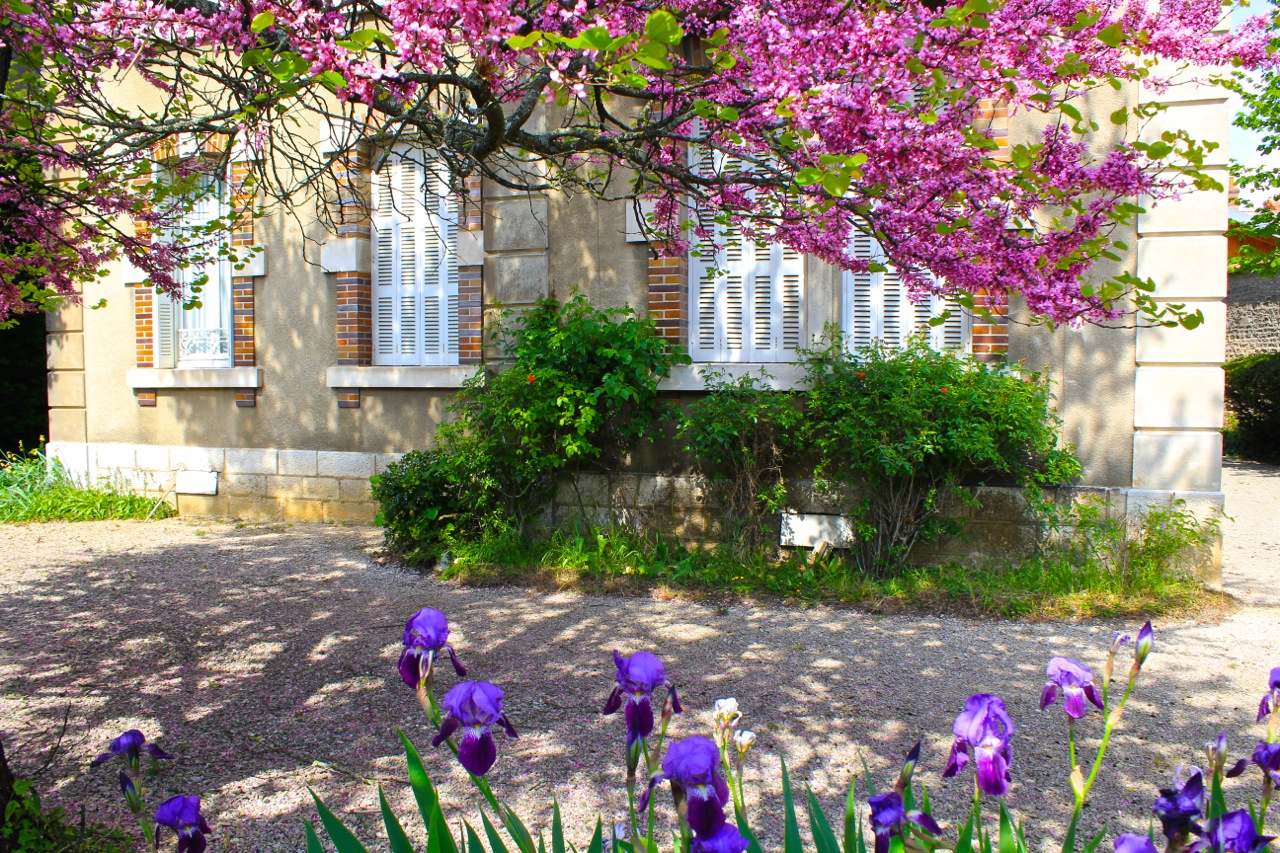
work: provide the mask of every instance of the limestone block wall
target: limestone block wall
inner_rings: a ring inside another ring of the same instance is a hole
[[[1227,309],[1227,335],[1226,358],[1230,360],[1256,354],[1280,352],[1280,278],[1268,278],[1252,275],[1237,274],[1230,276],[1226,301]]]
[[[584,473],[557,489],[551,520],[557,526],[580,521],[603,526],[616,525],[670,534],[689,544],[717,540],[725,531],[713,490],[702,477],[629,473],[609,475]],[[1040,536],[1020,489],[985,486],[974,490],[976,506],[954,501],[945,509],[949,516],[963,520],[963,534],[913,551],[913,560],[926,564],[953,561],[979,562],[989,559],[1007,559],[1030,555]],[[1086,501],[1099,503],[1104,518],[1132,524],[1153,507],[1171,508],[1176,497],[1169,492],[1105,487],[1058,488],[1054,497],[1063,507]],[[836,514],[838,509],[814,487],[813,481],[802,480],[789,484],[789,497],[794,511],[807,514]],[[1215,541],[1191,558],[1198,577],[1210,585],[1221,586],[1221,544]],[[1181,496],[1186,502],[1185,508],[1202,520],[1218,516],[1222,503],[1206,497]]]
[[[165,499],[183,514],[233,517],[250,520],[279,520],[372,522],[377,508],[370,496],[370,479],[402,454],[257,448],[173,446],[114,443],[50,442],[47,451],[81,481],[89,483],[110,482]]]
[[[1225,191],[1187,191],[1177,200],[1145,205],[1149,211],[1139,216],[1137,275],[1155,280],[1154,298],[1163,303],[1182,303],[1203,313],[1205,321],[1198,329],[1138,328],[1134,388],[1133,487],[1128,500],[1139,505],[1165,502],[1180,497],[1194,505],[1222,508],[1221,465],[1224,404],[1222,363],[1226,355],[1227,295],[1226,267],[1228,206]],[[1231,122],[1224,90],[1187,81],[1158,93],[1144,87],[1138,95],[1142,102],[1158,101],[1168,106],[1143,132],[1145,138],[1155,138],[1168,129],[1186,129],[1194,138],[1218,141],[1218,148],[1207,156],[1206,167],[1224,187],[1228,184],[1226,135]]]

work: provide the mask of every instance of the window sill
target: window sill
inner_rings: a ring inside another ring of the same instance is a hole
[[[132,389],[177,389],[186,388],[201,389],[254,389],[262,387],[262,369],[254,367],[229,367],[225,368],[174,368],[170,369],[144,368],[129,369],[126,373],[126,385]]]
[[[480,365],[441,365],[437,366],[338,366],[327,368],[327,386],[331,388],[358,388],[362,389],[383,388],[402,389],[425,388],[458,388],[478,371]]]
[[[659,381],[658,390],[663,391],[704,391],[706,387],[706,374],[716,372],[734,379],[751,373],[759,378],[762,370],[770,375],[761,380],[766,387],[776,390],[795,390],[803,387],[804,369],[802,365],[788,362],[768,363],[723,363],[698,363],[674,366],[668,376]]]

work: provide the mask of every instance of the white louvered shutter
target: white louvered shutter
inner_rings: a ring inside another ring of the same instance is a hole
[[[699,211],[700,225],[708,235],[697,239],[690,254],[690,356],[697,362],[788,362],[796,359],[803,332],[802,315],[804,283],[802,255],[777,243],[755,244],[747,241],[738,226],[715,223],[710,216]],[[719,167],[732,172],[739,164],[703,149],[693,164],[701,172]]]
[[[155,366],[159,368],[174,368],[177,364],[177,337],[179,322],[179,313],[183,308],[165,293],[152,293],[152,302]]]
[[[199,296],[201,304],[197,307],[187,308],[174,304],[174,323],[177,330],[177,363],[182,366],[205,367],[230,367],[232,360],[232,342],[231,325],[232,307],[229,260],[216,256],[215,250],[206,244],[199,251],[215,256],[198,265],[194,265],[182,271],[186,294],[193,294],[191,287],[201,276],[205,278]],[[218,220],[224,220],[230,215],[228,187],[224,181],[214,178],[201,180],[200,195],[190,211],[183,216],[182,225],[191,241],[205,241],[207,237],[197,232]]]
[[[418,154],[401,153],[391,155],[373,181],[373,253],[374,363],[382,365],[421,365],[457,363],[458,295],[456,257],[457,205],[439,174]]]
[[[864,347],[876,339],[893,348],[902,347],[911,335],[923,329],[928,331],[930,345],[937,349],[950,348],[964,348],[967,344],[967,320],[961,308],[952,301],[935,296],[917,303],[911,300],[906,287],[894,269],[890,267],[882,272],[843,272],[843,315],[844,329],[851,347]],[[854,256],[883,264],[887,261],[882,248],[873,237],[859,233],[852,238]],[[950,311],[947,321],[941,326],[929,327],[929,320],[945,311]]]

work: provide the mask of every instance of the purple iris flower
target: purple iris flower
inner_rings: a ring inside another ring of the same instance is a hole
[[[403,636],[404,649],[399,660],[398,667],[403,680],[409,686],[416,689],[432,672],[435,659],[441,650],[446,651],[458,676],[465,677],[466,669],[459,664],[453,647],[448,643],[449,629],[446,617],[441,611],[431,608],[423,608],[407,621]]]
[[[1115,853],[1157,853],[1154,843],[1149,836],[1133,834],[1123,834],[1114,839],[1114,847]]]
[[[691,853],[744,853],[750,847],[749,843],[732,824],[726,823],[719,831],[712,835],[696,837],[691,847]]]
[[[171,759],[175,757],[165,752],[155,743],[148,743],[144,735],[137,729],[130,729],[111,741],[108,747],[108,751],[97,756],[91,763],[90,767],[96,767],[115,757],[122,757],[130,768],[136,769],[139,765],[140,755],[144,752],[156,759]]]
[[[1059,687],[1063,692],[1063,709],[1071,719],[1079,719],[1085,716],[1087,712],[1086,699],[1100,709],[1104,707],[1093,683],[1093,675],[1090,669],[1076,661],[1063,657],[1053,657],[1048,664],[1046,672],[1048,680],[1043,690],[1041,700],[1041,711],[1056,701]]]
[[[1271,781],[1274,786],[1280,786],[1280,743],[1270,743],[1263,741],[1257,744],[1252,756],[1252,763],[1256,764]],[[1231,770],[1227,771],[1225,775],[1233,778],[1241,775],[1250,761],[1242,758]]]
[[[461,728],[464,733],[458,747],[458,757],[463,766],[474,776],[483,776],[495,763],[497,755],[496,746],[491,731],[495,724],[502,726],[507,736],[513,739],[519,736],[503,712],[503,690],[488,682],[466,681],[456,685],[443,697],[442,704],[446,712],[439,732],[432,740],[432,745],[438,747]]]
[[[1153,630],[1151,622],[1148,620],[1140,630],[1137,637],[1135,645],[1135,667],[1139,668],[1144,664],[1146,659],[1151,652],[1153,640]]]
[[[1258,833],[1253,819],[1247,810],[1241,809],[1210,820],[1204,836],[1189,848],[1189,851],[1210,850],[1214,853],[1255,853],[1266,847],[1275,837],[1262,836]]]
[[[211,833],[211,829],[200,812],[200,796],[177,796],[167,800],[158,807],[155,813],[157,847],[160,826],[168,827],[176,832],[178,836],[177,853],[203,853],[207,843],[204,836]]]
[[[664,780],[670,780],[677,802],[684,801],[686,805],[686,820],[697,840],[707,844],[721,837],[722,828],[726,826],[724,807],[730,796],[728,786],[720,773],[721,761],[719,749],[713,741],[703,736],[692,736],[672,743],[662,763],[662,771],[651,777],[648,790],[642,795],[639,806],[640,812],[645,810],[654,787]]]
[[[936,836],[941,834],[941,828],[931,816],[920,811],[907,812],[902,796],[897,790],[869,798],[868,802],[871,810],[870,820],[875,836],[875,853],[888,853],[892,837],[901,835],[909,824],[914,824],[930,834]]]
[[[906,757],[898,779],[895,785],[895,789],[898,793],[902,793],[910,786],[913,775],[919,761],[921,746],[921,742],[917,741]]]
[[[1274,707],[1280,707],[1280,667],[1275,667],[1270,671],[1269,682],[1269,692],[1263,696],[1260,702],[1257,721],[1261,722],[1271,713]]]
[[[616,678],[617,684],[608,698],[602,713],[608,715],[615,713],[626,701],[624,713],[627,726],[627,748],[629,754],[640,739],[648,737],[653,732],[654,720],[651,698],[652,693],[658,686],[665,686],[670,692],[672,711],[680,713],[682,709],[676,689],[667,678],[663,664],[655,655],[644,651],[637,652],[627,657],[615,650],[613,654],[617,671]]]
[[[1203,774],[1197,769],[1192,774],[1186,783],[1179,788],[1175,777],[1174,787],[1161,789],[1153,807],[1153,812],[1161,821],[1163,834],[1171,841],[1177,838],[1185,838],[1192,834],[1200,834],[1202,829],[1196,820],[1201,817],[1205,794]]]
[[[126,772],[122,771],[118,774],[118,780],[121,791],[131,812],[136,814],[142,809],[142,803],[136,786],[132,778]]]
[[[1228,757],[1226,731],[1219,734],[1216,738],[1205,744],[1207,760],[1213,774],[1222,774]]]
[[[968,764],[971,749],[976,765],[977,785],[982,792],[995,796],[1002,796],[1007,793],[1011,779],[1009,767],[1011,760],[1010,737],[1016,732],[1002,700],[994,695],[980,694],[969,697],[964,710],[956,719],[953,728],[955,737],[943,776],[950,779]]]

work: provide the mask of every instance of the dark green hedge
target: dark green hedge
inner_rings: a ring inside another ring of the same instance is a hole
[[[1227,452],[1246,458],[1265,462],[1280,463],[1280,353],[1251,355],[1225,364],[1227,405],[1234,416],[1234,426],[1226,432]]]

